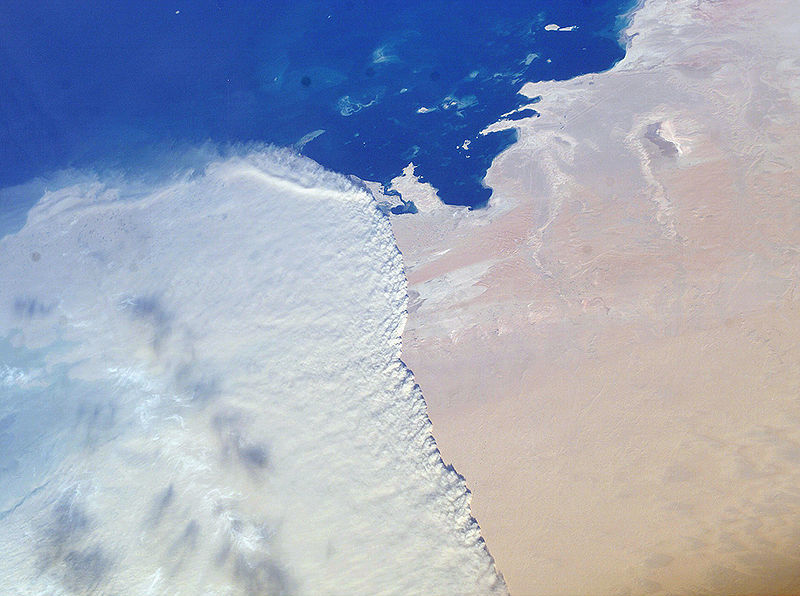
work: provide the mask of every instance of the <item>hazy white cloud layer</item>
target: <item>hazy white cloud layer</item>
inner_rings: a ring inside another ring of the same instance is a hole
[[[469,500],[463,480],[443,465],[433,440],[422,396],[399,358],[406,294],[401,262],[388,225],[369,195],[345,179],[288,153],[264,149],[216,159],[159,183],[109,181],[75,174],[73,182],[50,190],[30,212],[23,230],[0,239],[0,551],[0,594],[227,594],[481,594],[505,592],[469,512]]]

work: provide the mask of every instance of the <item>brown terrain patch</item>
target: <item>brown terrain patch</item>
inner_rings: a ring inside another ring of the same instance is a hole
[[[637,14],[628,33],[634,36],[626,59],[607,73],[525,86],[529,97],[541,95],[540,118],[517,121],[521,140],[496,160],[486,180],[495,191],[491,208],[479,213],[447,208],[392,219],[415,301],[404,336],[404,358],[423,390],[443,457],[465,476],[473,494],[472,510],[513,595],[694,594],[800,594],[800,157],[800,35],[800,4],[784,0],[734,2],[649,0]]]

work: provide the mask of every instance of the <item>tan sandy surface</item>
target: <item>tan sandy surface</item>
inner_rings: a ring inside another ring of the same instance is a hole
[[[415,181],[410,169],[395,185],[421,208],[418,214],[393,217],[394,230],[406,264],[411,299],[403,353],[423,390],[443,457],[465,476],[473,494],[472,510],[513,595],[698,594],[800,594],[800,150],[800,3],[793,0],[649,0],[633,19],[627,58],[609,72],[563,82],[527,84],[525,94],[543,99],[535,106],[542,116],[515,122],[521,140],[496,160],[486,180],[495,191],[490,208],[477,212],[438,205],[431,189]]]

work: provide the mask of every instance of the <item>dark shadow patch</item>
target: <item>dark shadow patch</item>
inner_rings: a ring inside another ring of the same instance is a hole
[[[173,556],[181,553],[185,554],[195,550],[200,532],[200,525],[194,518],[187,523],[183,531],[171,544],[168,550],[169,554]]]
[[[46,526],[48,539],[54,545],[61,546],[85,534],[90,526],[88,517],[81,507],[75,501],[76,494],[63,496],[56,504],[53,509],[50,523]]]
[[[188,385],[188,390],[194,401],[206,402],[218,396],[220,393],[219,381],[214,377],[196,379]]]
[[[148,525],[154,527],[158,525],[166,511],[174,501],[174,488],[171,483],[167,488],[162,491],[154,498],[148,518]]]
[[[235,453],[243,425],[240,414],[234,412],[228,413],[218,414],[212,417],[211,423],[212,427],[217,433],[221,448],[222,459],[229,460]]]
[[[12,413],[0,418],[0,432],[6,431],[15,423],[17,416],[13,413]]]
[[[95,592],[99,585],[107,575],[112,566],[112,562],[97,545],[82,551],[70,551],[64,558],[64,583],[66,587],[77,593],[83,594]]]
[[[247,560],[244,555],[239,555],[236,560],[234,572],[234,577],[242,586],[249,596],[253,596],[266,594],[273,595],[289,595],[292,591],[292,582],[287,572],[275,562],[265,559],[252,563]]]
[[[155,296],[143,296],[131,298],[128,303],[130,306],[130,311],[136,318],[145,318],[150,319],[159,324],[163,324],[169,321],[170,317],[163,308],[159,299]]]
[[[220,394],[221,391],[219,382],[216,377],[209,376],[202,373],[198,374],[197,367],[192,364],[182,364],[175,370],[174,379],[176,384],[180,391],[188,393],[193,401],[200,402],[209,402]]]
[[[257,444],[248,444],[244,443],[240,440],[238,447],[238,454],[240,459],[246,467],[256,469],[265,469],[270,467],[270,459],[268,450],[265,446]]]
[[[83,401],[77,406],[74,430],[76,436],[84,425],[84,446],[88,448],[95,447],[111,436],[109,432],[115,426],[118,406],[112,401],[105,403]]]
[[[55,504],[38,528],[38,538],[36,546],[37,566],[41,572],[63,564],[66,554],[75,550],[76,545],[86,537],[90,528],[89,518],[76,501],[78,492],[72,492],[61,497]]]
[[[186,561],[192,554],[196,550],[200,534],[200,524],[195,520],[190,520],[185,527],[182,533],[173,541],[168,550],[168,557],[176,559],[170,570],[170,575],[175,575],[183,566]]]
[[[14,301],[14,305],[13,306],[15,314],[21,318],[25,318],[29,319],[47,316],[54,309],[54,305],[48,305],[44,304],[35,298],[29,297],[17,297]]]
[[[153,345],[154,349],[158,350],[163,342],[171,333],[171,327],[174,316],[165,309],[159,297],[153,295],[145,296],[127,297],[122,302],[123,308],[127,310],[131,316],[135,319],[148,324],[152,326],[154,334],[153,339]]]
[[[242,426],[242,415],[238,412],[231,410],[231,411],[216,413],[211,419],[211,427],[218,433],[228,433],[236,430]]]
[[[0,480],[3,476],[20,473],[20,463],[18,459],[14,457],[3,460],[0,464]],[[12,444],[13,437],[7,433],[0,433],[0,450],[6,450],[6,446]],[[4,511],[0,510],[0,521],[17,507],[12,507],[12,508]]]
[[[215,415],[212,419],[212,426],[217,433],[221,444],[221,451],[223,458],[227,459],[235,457],[251,472],[270,469],[271,465],[270,452],[268,446],[262,443],[250,441],[243,436],[243,424],[241,416],[237,413]]]
[[[200,524],[195,520],[191,520],[186,526],[179,540],[187,549],[195,551],[200,531]]]
[[[226,563],[230,555],[232,548],[231,543],[226,540],[225,542],[219,549],[215,555],[214,560],[216,567],[222,567]]]

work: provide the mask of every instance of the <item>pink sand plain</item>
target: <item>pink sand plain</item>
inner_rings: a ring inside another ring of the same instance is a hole
[[[393,228],[405,262],[411,299],[402,355],[421,385],[444,459],[462,473],[473,493],[472,511],[513,595],[698,594],[800,594],[800,94],[800,3],[790,0],[647,0],[631,22],[627,57],[609,72],[561,82],[527,84],[524,93],[541,97],[539,118],[492,125],[519,127],[520,141],[496,159],[486,181],[495,190],[490,208],[476,213],[437,204],[431,190],[407,175],[395,183],[421,207],[418,215],[393,217]]]

